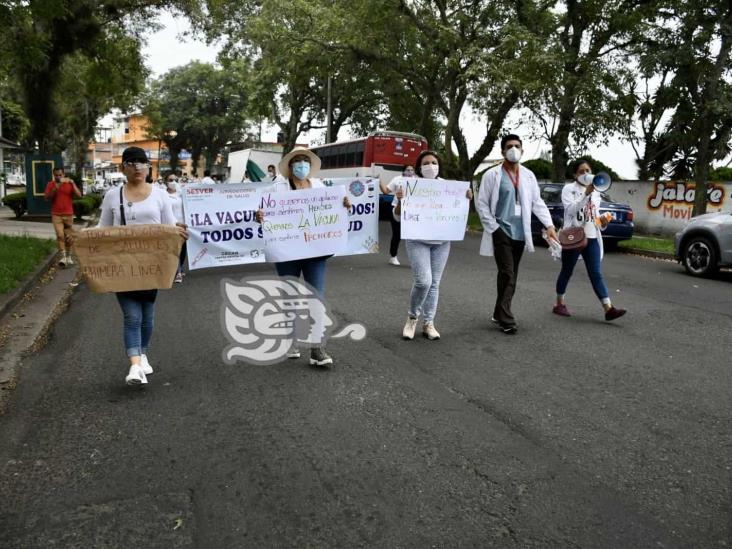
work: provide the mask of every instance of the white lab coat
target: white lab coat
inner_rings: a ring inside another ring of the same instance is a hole
[[[502,164],[490,169],[484,174],[479,191],[475,197],[476,209],[484,229],[480,247],[480,255],[492,256],[494,252],[492,234],[500,227],[495,216],[498,201],[502,170]],[[534,251],[531,229],[531,214],[533,213],[545,227],[553,226],[553,222],[549,211],[540,195],[540,190],[534,173],[519,164],[519,200],[521,207],[522,222],[525,236],[525,249],[530,252]]]

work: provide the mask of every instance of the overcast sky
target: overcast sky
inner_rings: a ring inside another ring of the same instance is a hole
[[[215,62],[219,47],[206,45],[203,41],[185,39],[180,35],[191,27],[185,18],[177,18],[165,13],[157,19],[162,26],[161,30],[149,36],[147,45],[143,51],[149,66],[156,77],[174,67],[186,64],[193,60],[208,62]],[[634,154],[630,146],[614,138],[608,146],[590,148],[590,154],[610,166],[624,178],[635,178],[637,173]],[[466,128],[466,138],[471,151],[477,149],[484,135],[484,127],[481,122],[474,120],[470,113],[465,113],[462,118]],[[538,157],[541,151],[549,149],[548,142],[534,142],[524,139],[525,159]],[[264,126],[262,137],[263,141],[275,141],[277,128]],[[312,132],[304,137],[300,141],[322,142],[324,130]],[[517,127],[512,130],[520,135],[528,135],[528,128]],[[493,158],[501,156],[498,146],[488,155]],[[346,129],[339,134],[339,139],[348,139],[348,133]],[[396,131],[403,128],[388,128]]]

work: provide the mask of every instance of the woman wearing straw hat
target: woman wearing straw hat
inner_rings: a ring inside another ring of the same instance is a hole
[[[296,147],[282,158],[278,166],[282,179],[275,181],[273,192],[292,191],[324,187],[323,183],[318,179],[311,177],[319,171],[321,164],[320,158],[310,150],[302,147]],[[292,276],[299,279],[301,273],[306,282],[313,286],[320,296],[324,297],[325,283],[326,262],[329,256],[324,256],[274,263],[279,276]],[[327,366],[333,364],[333,359],[327,354],[322,346],[311,347],[310,365]],[[300,358],[300,352],[295,345],[288,354],[288,358]],[[260,208],[256,215],[257,222],[262,223],[264,219],[264,212]],[[351,205],[349,198],[345,196],[343,206],[350,209]]]

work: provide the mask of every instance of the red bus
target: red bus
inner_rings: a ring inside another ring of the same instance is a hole
[[[317,176],[323,178],[370,176],[379,178],[384,185],[396,176],[401,174],[405,165],[413,165],[420,152],[428,148],[427,140],[420,135],[393,131],[380,131],[371,133],[367,137],[313,147],[311,149],[321,160],[321,170]]]

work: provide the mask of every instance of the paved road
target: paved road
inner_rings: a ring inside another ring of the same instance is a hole
[[[152,360],[158,371],[147,390],[131,392],[121,384],[126,370],[121,354],[120,317],[115,300],[80,289],[53,332],[48,348],[25,362],[21,382],[0,425],[0,547],[417,547],[729,547],[732,450],[729,339],[732,328],[732,276],[725,274],[714,280],[691,279],[674,263],[620,255],[607,256],[604,269],[616,304],[631,309],[628,316],[613,324],[604,323],[586,276],[580,270],[570,286],[569,305],[575,316],[566,320],[550,314],[557,266],[543,249],[523,262],[515,308],[521,328],[517,336],[504,336],[487,321],[496,283],[493,262],[477,255],[478,237],[454,245],[443,283],[437,325],[444,339],[401,341],[411,271],[386,265],[386,255],[334,259],[329,268],[328,296],[340,322],[364,321],[370,333],[364,342],[333,341],[330,349],[338,363],[332,371],[317,371],[296,360],[273,366],[223,365],[220,356],[226,343],[219,325],[219,279],[269,270],[265,267],[191,274],[183,285],[160,295]]]
[[[26,215],[19,219],[17,219],[10,208],[0,205],[0,234],[12,236],[28,236],[45,239],[51,239],[55,240],[55,232],[49,216],[36,216],[30,217]],[[77,230],[84,226],[85,221],[74,220],[74,225]]]

